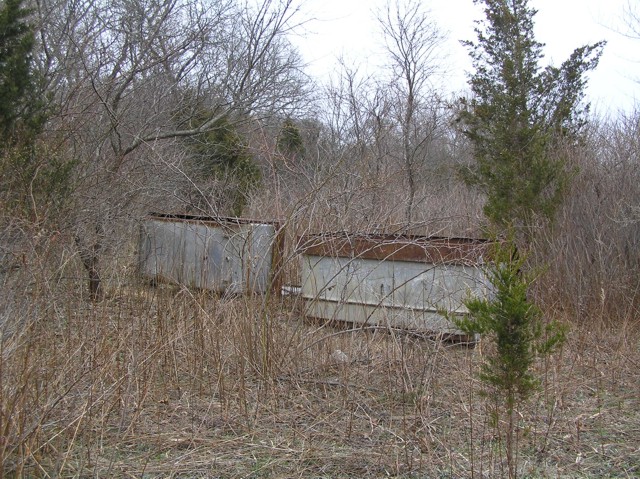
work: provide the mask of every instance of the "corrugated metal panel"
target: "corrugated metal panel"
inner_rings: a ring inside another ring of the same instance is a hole
[[[282,246],[277,223],[255,223],[234,218],[211,218],[182,215],[178,216],[156,215],[148,218],[142,225],[140,243],[140,271],[143,276],[153,279],[181,284],[197,288],[229,293],[265,292],[272,284],[277,292],[280,288],[279,281],[271,276]]]
[[[460,316],[466,312],[463,302],[469,295],[484,296],[488,293],[487,282],[480,267],[487,250],[487,243],[479,240],[413,237],[371,237],[360,236],[349,238],[345,235],[302,237],[302,297],[306,299],[306,315],[317,318],[367,324],[384,325],[427,332],[450,334],[462,334],[439,313],[446,311]]]

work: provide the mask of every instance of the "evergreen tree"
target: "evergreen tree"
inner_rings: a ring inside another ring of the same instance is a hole
[[[36,45],[33,30],[29,22],[30,10],[24,6],[24,0],[5,0],[0,2],[0,202],[15,215],[20,215],[39,221],[43,213],[58,209],[69,193],[71,172],[75,164],[65,159],[37,140],[46,119],[44,95],[39,91],[39,81],[33,67],[33,53]]]
[[[33,32],[27,21],[29,11],[23,7],[23,0],[4,0],[0,6],[0,132],[3,148],[16,141],[16,126],[21,123],[28,125],[31,119],[27,116],[29,95],[33,93],[34,81],[31,67],[34,44]]]
[[[463,172],[467,184],[479,187],[486,194],[485,215],[495,226],[502,227],[513,225],[526,235],[538,219],[552,220],[570,176],[561,157],[552,152],[561,139],[575,139],[584,123],[588,107],[582,105],[586,81],[585,74],[596,67],[603,47],[603,42],[578,48],[560,67],[541,67],[543,45],[535,40],[533,30],[536,11],[529,6],[527,0],[474,0],[484,6],[485,19],[476,27],[477,42],[464,42],[469,49],[475,70],[470,80],[473,99],[462,101],[461,119],[465,133],[474,146],[475,164]]]
[[[518,257],[512,230],[507,240],[495,242],[491,262],[484,270],[492,289],[492,295],[487,298],[470,298],[464,302],[469,312],[465,318],[453,320],[461,330],[470,335],[480,334],[494,346],[485,357],[480,377],[487,387],[486,392],[496,409],[491,414],[496,420],[496,429],[504,429],[504,440],[507,463],[508,476],[513,479],[517,474],[517,440],[519,428],[516,419],[517,407],[529,398],[538,387],[539,381],[533,370],[534,361],[549,354],[565,340],[565,328],[557,322],[543,323],[541,309],[527,297],[527,291],[534,278],[522,272],[525,258]],[[498,421],[502,416],[506,419],[504,428],[498,427]]]
[[[289,159],[295,162],[304,158],[305,154],[305,150],[303,140],[300,131],[291,118],[287,118],[283,123],[277,141],[277,150],[287,159]]]
[[[223,180],[233,180],[233,185],[231,196],[231,213],[237,216],[241,215],[246,203],[247,195],[260,185],[261,174],[242,138],[233,125],[226,117],[215,123],[210,131],[197,135],[189,140],[194,154],[194,161],[200,177],[204,180],[212,178]]]

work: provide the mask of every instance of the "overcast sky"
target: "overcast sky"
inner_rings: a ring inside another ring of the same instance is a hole
[[[626,30],[623,17],[624,7],[628,0],[531,0],[530,4],[539,11],[535,18],[537,40],[546,44],[545,59],[556,66],[565,60],[576,47],[601,40],[608,42],[597,70],[589,76],[588,98],[596,112],[603,113],[615,113],[620,110],[630,111],[640,99],[640,40],[629,39],[618,32]],[[382,58],[375,53],[380,51],[381,41],[372,10],[385,4],[385,0],[305,0],[303,16],[311,19],[294,40],[309,65],[309,73],[324,82],[335,69],[337,57],[342,56],[352,65],[358,65],[364,70],[375,71]],[[472,68],[466,49],[460,45],[459,40],[475,40],[474,21],[482,18],[482,10],[473,4],[473,0],[424,0],[424,5],[430,9],[442,30],[449,36],[443,50],[447,55],[448,72],[441,82],[445,91],[460,91],[466,88],[466,75]]]

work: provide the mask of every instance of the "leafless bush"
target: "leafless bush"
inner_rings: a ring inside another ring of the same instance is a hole
[[[581,322],[602,319],[607,321],[632,320],[637,314],[639,286],[638,251],[640,236],[637,208],[640,191],[639,144],[638,113],[594,125],[585,143],[579,149],[572,149],[570,165],[576,172],[566,201],[550,234],[544,238],[538,248],[543,253],[543,260],[549,267],[543,283],[551,310],[567,311]]]

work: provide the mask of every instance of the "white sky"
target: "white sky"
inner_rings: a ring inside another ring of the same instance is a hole
[[[604,114],[631,110],[640,99],[640,39],[630,39],[618,33],[626,29],[623,18],[624,6],[628,0],[531,0],[530,5],[538,10],[535,20],[537,40],[545,44],[545,59],[556,66],[566,59],[574,49],[585,44],[603,40],[608,42],[598,67],[589,77],[588,99],[592,104],[593,111]],[[339,56],[346,58],[350,64],[372,72],[383,59],[375,52],[380,51],[381,39],[372,10],[385,4],[385,0],[306,0],[303,12],[304,18],[312,18],[294,40],[309,66],[308,72],[325,82],[334,70]],[[483,18],[482,10],[473,4],[473,0],[423,0],[424,5],[431,10],[440,28],[449,35],[443,50],[448,55],[447,66],[448,73],[442,80],[444,91],[459,92],[466,88],[466,73],[472,69],[466,49],[460,45],[459,40],[475,40],[474,21]]]

